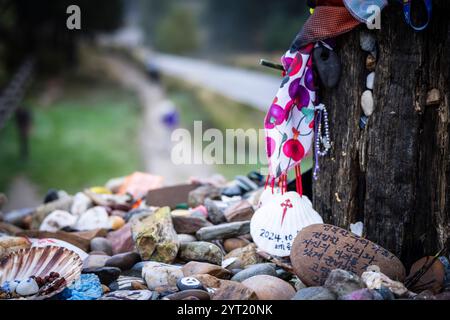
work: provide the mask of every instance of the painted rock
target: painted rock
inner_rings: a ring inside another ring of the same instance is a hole
[[[178,289],[181,291],[190,290],[206,290],[202,284],[199,280],[193,277],[185,277],[178,279],[176,284]]]
[[[376,244],[368,240],[355,235],[348,231],[338,227],[326,224],[318,224],[306,227],[299,233],[294,242],[290,256],[294,271],[301,280],[309,286],[319,286],[323,284],[332,270],[340,268],[354,273],[360,276],[371,265],[377,265],[383,273],[392,279],[402,281],[405,277],[405,269],[403,265],[397,257],[387,250]]]
[[[374,110],[374,103],[372,91],[368,90],[367,90],[365,91],[364,91],[361,97],[361,107],[365,115],[368,117],[372,115]]]
[[[276,277],[271,276],[267,275],[257,275],[243,281],[242,284],[255,292],[259,300],[289,300],[294,297],[295,293],[296,293],[293,287],[287,282]]]

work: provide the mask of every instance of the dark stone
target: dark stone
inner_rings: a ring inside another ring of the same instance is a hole
[[[248,178],[259,186],[261,187],[262,186],[265,184],[265,180],[264,176],[259,173],[260,172],[252,171],[247,176]]]
[[[218,225],[208,227],[204,227],[197,231],[196,235],[197,239],[202,240],[208,240],[223,239],[230,238],[250,233],[250,221],[245,221],[243,222],[238,222],[226,223]]]
[[[341,73],[341,64],[340,60],[338,56],[334,51],[327,48],[322,45],[314,49],[313,54],[313,58],[314,64],[316,68],[320,79],[323,85],[327,88],[332,88],[336,86],[339,81]]]
[[[118,268],[122,270],[128,270],[132,268],[135,264],[141,261],[141,258],[139,254],[135,252],[127,252],[129,253],[124,253],[115,255],[106,261],[105,266],[110,267],[114,267]]]
[[[186,300],[193,297],[197,299],[198,300],[210,300],[210,296],[209,293],[203,290],[187,290],[175,293],[165,296],[164,300]]]
[[[113,254],[112,246],[110,241],[108,239],[101,237],[95,237],[97,238],[93,238],[90,242],[90,250],[93,251],[100,251],[104,252],[108,255],[112,256]]]
[[[172,216],[172,220],[175,231],[179,234],[195,234],[200,228],[204,227],[213,225],[204,218],[205,217],[187,216]]]
[[[103,284],[107,286],[117,279],[120,275],[122,271],[118,268],[112,267],[102,267],[100,268],[87,268],[82,270],[83,275],[84,274],[89,274],[91,273],[96,275],[99,277],[101,284]]]
[[[232,277],[231,280],[234,281],[241,282],[251,277],[258,275],[264,275],[277,276],[277,273],[273,265],[267,263],[263,263],[261,264],[257,264],[249,266]]]
[[[53,189],[49,189],[46,194],[44,198],[44,203],[48,203],[59,199],[58,190]]]
[[[238,176],[234,179],[236,179],[236,182],[239,187],[246,192],[248,192],[259,189],[258,188],[258,185],[256,184],[246,176]]]

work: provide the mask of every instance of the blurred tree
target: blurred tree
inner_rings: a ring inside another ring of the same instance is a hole
[[[0,34],[2,38],[2,43],[6,48],[5,58],[7,66],[14,69],[26,55],[32,54],[38,57],[40,62],[47,62],[46,67],[51,69],[66,64],[72,64],[76,62],[76,51],[77,39],[81,36],[91,36],[97,32],[111,31],[120,26],[123,8],[122,0],[98,0],[94,1],[84,0],[42,0],[38,1],[28,0],[0,0]],[[67,7],[72,4],[77,5],[81,8],[81,30],[68,30],[66,26],[68,15],[66,11]]]
[[[169,14],[164,18],[156,28],[155,35],[154,44],[157,50],[159,50],[172,53],[181,54],[192,52],[198,49],[199,45],[199,37],[196,23],[194,15],[188,8],[180,6],[173,6],[170,10]]]
[[[266,49],[273,51],[287,50],[293,38],[309,14],[305,3],[297,0],[272,1],[270,0],[248,0],[244,1],[234,0],[226,1],[208,1],[204,12],[206,24],[210,31],[210,41],[214,43],[211,46],[220,50],[226,49],[255,51]]]

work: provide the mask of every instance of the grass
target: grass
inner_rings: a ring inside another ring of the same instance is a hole
[[[262,129],[264,121],[264,113],[246,105],[238,103],[219,95],[193,85],[168,77],[164,77],[164,82],[166,86],[169,97],[176,105],[180,113],[180,118],[181,126],[192,131],[194,121],[203,120],[203,132],[209,128],[217,128],[223,132],[227,129]],[[216,170],[228,179],[232,179],[237,175],[244,175],[251,171],[259,171],[263,166],[264,161],[258,155],[258,164],[252,164],[216,165]],[[302,172],[305,172],[312,167],[312,162],[311,158],[306,158],[302,163]],[[266,150],[263,141],[260,141],[259,149]],[[265,152],[260,152],[265,158]],[[245,155],[248,158],[248,149]],[[224,152],[229,152],[234,150],[227,150]]]
[[[39,85],[32,88],[30,98],[24,104],[32,109],[34,122],[30,140],[30,156],[28,161],[19,160],[17,131],[12,120],[0,132],[0,191],[5,190],[13,177],[22,172],[37,185],[40,191],[44,193],[49,188],[57,188],[72,193],[89,186],[102,185],[110,178],[128,174],[140,168],[137,135],[139,116],[138,100],[134,95],[114,85],[91,78],[76,78],[65,79],[62,95],[48,106],[39,105],[38,93],[43,89]]]

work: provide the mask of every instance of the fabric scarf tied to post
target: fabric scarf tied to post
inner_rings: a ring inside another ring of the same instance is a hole
[[[282,63],[286,72],[277,94],[265,118],[266,144],[266,149],[269,162],[269,170],[270,174],[268,179],[273,187],[278,177],[281,189],[286,190],[286,175],[289,170],[296,167],[297,181],[301,177],[299,167],[301,160],[310,153],[314,134],[314,107],[316,103],[316,90],[312,65],[312,51],[315,45],[311,44],[293,52],[289,51],[282,57]],[[298,193],[302,195],[301,183],[296,185]]]

